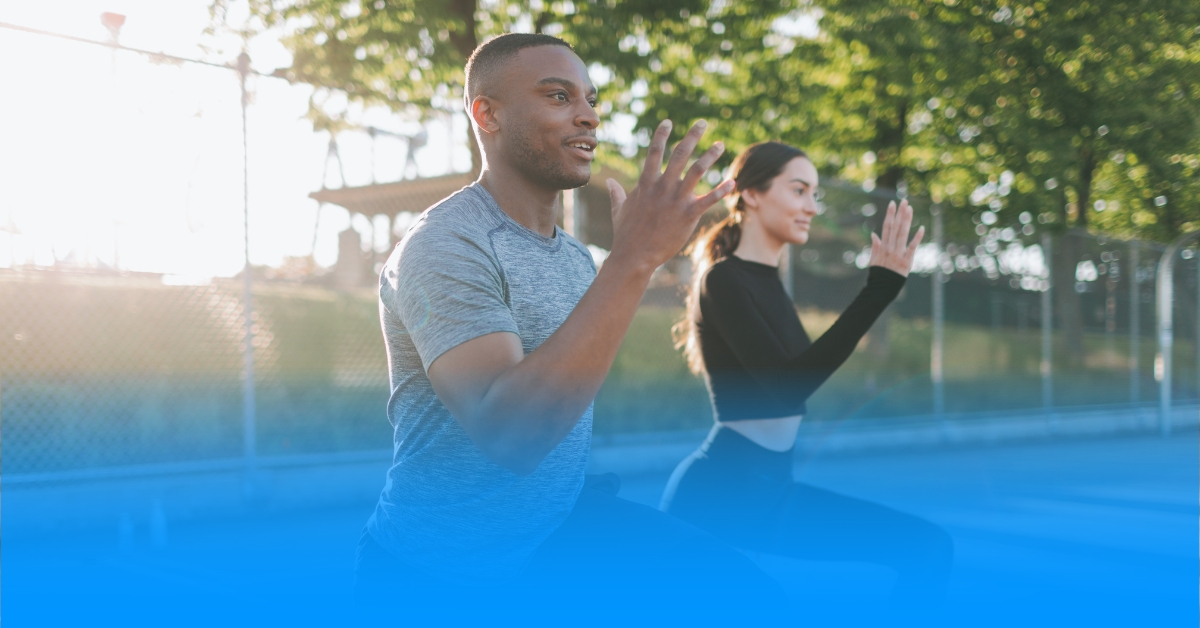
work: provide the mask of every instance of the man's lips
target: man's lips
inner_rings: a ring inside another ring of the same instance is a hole
[[[593,137],[580,137],[569,140],[565,143],[568,148],[574,152],[590,160],[594,157],[594,152],[598,143]]]

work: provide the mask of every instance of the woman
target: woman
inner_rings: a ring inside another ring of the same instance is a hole
[[[802,559],[862,561],[886,565],[898,572],[892,599],[902,602],[930,601],[940,596],[948,576],[953,550],[948,535],[933,524],[879,505],[792,480],[792,450],[808,397],[847,359],[873,323],[903,287],[924,228],[907,240],[913,212],[906,202],[889,204],[881,235],[872,234],[872,252],[867,284],[834,325],[816,341],[811,343],[779,278],[778,265],[786,244],[805,244],[817,209],[818,172],[803,151],[778,142],[754,144],[735,159],[731,172],[736,185],[728,218],[703,233],[693,246],[697,278],[687,298],[688,316],[675,330],[692,369],[705,377],[717,421],[706,441],[677,467],[666,488],[660,508],[713,533],[741,549]]]

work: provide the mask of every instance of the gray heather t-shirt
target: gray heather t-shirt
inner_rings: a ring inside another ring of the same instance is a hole
[[[368,529],[377,542],[404,562],[441,577],[463,582],[508,577],[520,571],[538,546],[566,519],[581,490],[590,447],[592,407],[531,475],[521,477],[492,462],[475,445],[437,397],[426,374],[429,367],[443,353],[471,339],[498,331],[519,334],[525,354],[532,352],[562,324],[595,278],[595,267],[587,248],[560,230],[550,239],[527,229],[504,213],[485,189],[474,183],[427,210],[395,249],[383,269],[380,282],[380,313],[388,352],[391,388],[387,417],[395,429],[393,464]]]

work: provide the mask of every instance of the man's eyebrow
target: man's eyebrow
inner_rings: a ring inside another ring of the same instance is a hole
[[[553,84],[558,84],[570,90],[578,89],[576,83],[568,79],[557,77],[549,77],[539,80],[537,84],[539,86]],[[587,92],[588,95],[595,95],[597,91],[594,85],[589,84]]]

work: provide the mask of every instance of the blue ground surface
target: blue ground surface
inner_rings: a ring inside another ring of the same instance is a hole
[[[804,481],[921,515],[947,528],[956,542],[956,565],[948,600],[940,618],[919,623],[953,626],[1196,626],[1198,601],[1198,449],[1195,431],[1166,438],[1147,436],[815,458],[798,461],[796,473]],[[341,603],[349,597],[355,543],[373,504],[319,512],[170,524],[166,547],[154,549],[146,529],[122,540],[117,529],[84,535],[7,538],[3,548],[3,623],[8,626],[96,625],[348,625]],[[763,568],[782,582],[792,599],[795,618],[810,625],[881,625],[876,615],[894,577],[888,569],[864,564],[802,562],[770,556],[755,556]],[[667,473],[624,480],[622,497],[655,505],[666,479]]]

